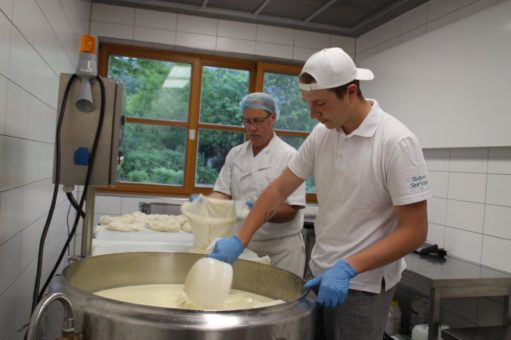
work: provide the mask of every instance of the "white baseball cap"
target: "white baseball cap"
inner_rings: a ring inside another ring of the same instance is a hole
[[[306,91],[335,88],[346,84],[354,80],[371,80],[375,77],[371,70],[362,68],[357,68],[350,56],[339,47],[334,47],[324,49],[315,53],[309,57],[302,69],[300,74],[307,73],[311,75],[316,81],[316,83],[308,84],[299,83],[300,89]]]

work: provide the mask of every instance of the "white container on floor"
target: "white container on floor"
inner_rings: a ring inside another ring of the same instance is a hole
[[[402,314],[397,300],[393,300],[389,309],[388,317],[385,328],[385,332],[389,335],[395,335],[400,333],[401,329],[401,320]]]
[[[427,340],[428,336],[428,325],[426,324],[417,324],[419,325],[415,325],[412,331],[412,335],[411,340]]]
[[[412,331],[412,335],[411,340],[427,340],[428,338],[428,324],[419,324],[414,327]],[[441,333],[443,329],[447,329],[450,327],[447,325],[440,325],[438,329],[438,335],[437,339],[439,340],[443,340],[442,336],[441,338]]]
[[[411,331],[416,325],[423,324],[427,324],[429,319],[429,299],[419,294],[415,298],[411,305],[410,326]]]

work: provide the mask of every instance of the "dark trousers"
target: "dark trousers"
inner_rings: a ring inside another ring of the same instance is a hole
[[[384,281],[382,281],[382,290],[380,294],[354,290],[350,290],[344,303],[340,306],[333,308],[328,308],[318,305],[316,327],[315,340],[382,340],[390,306],[395,289],[395,286],[386,291]]]

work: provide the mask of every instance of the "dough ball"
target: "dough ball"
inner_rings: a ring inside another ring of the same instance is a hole
[[[145,227],[145,223],[137,222],[128,223],[121,220],[117,220],[108,224],[107,227],[108,230],[117,231],[129,232],[134,231],[140,231],[144,229]]]

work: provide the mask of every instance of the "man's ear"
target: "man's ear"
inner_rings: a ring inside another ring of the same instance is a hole
[[[347,93],[350,98],[353,96],[357,96],[358,90],[358,88],[356,84],[349,84],[346,91]]]

